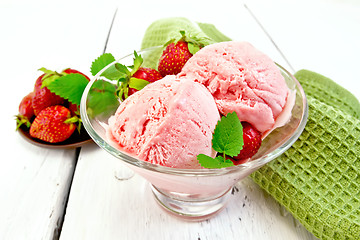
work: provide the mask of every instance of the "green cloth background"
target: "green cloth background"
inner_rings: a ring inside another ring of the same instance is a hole
[[[352,94],[331,80],[317,73],[306,70],[296,71],[295,76],[301,84],[308,98],[309,110],[308,122],[302,134],[292,147],[279,157],[252,174],[252,179],[271,195],[290,212],[311,232],[320,239],[360,239],[360,103]],[[214,25],[201,23],[194,23],[184,18],[168,18],[159,20],[151,24],[145,33],[141,47],[146,48],[165,44],[169,40],[178,36],[180,30],[184,30],[192,34],[208,37],[213,40],[205,44],[231,40],[217,30]],[[160,55],[160,52],[152,55],[151,63],[155,64]]]

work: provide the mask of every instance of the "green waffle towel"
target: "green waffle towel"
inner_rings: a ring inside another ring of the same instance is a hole
[[[286,152],[251,175],[252,179],[277,200],[281,204],[311,232],[320,239],[360,239],[360,103],[352,94],[331,80],[319,74],[306,70],[302,70],[295,73],[295,77],[299,80],[308,98],[309,110],[308,122],[301,136]],[[183,30],[196,34],[204,34],[215,42],[231,40],[219,32],[214,26],[209,24],[193,23],[183,18],[168,18],[156,21],[148,28],[143,39],[142,48],[161,45],[178,34],[179,30]]]

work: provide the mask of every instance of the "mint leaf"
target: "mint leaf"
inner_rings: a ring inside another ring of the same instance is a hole
[[[232,157],[238,155],[242,149],[243,143],[243,137],[242,126],[240,121],[235,112],[231,113],[228,113],[227,116],[223,116],[217,124],[213,134],[212,145],[214,150],[220,153],[223,153]]]
[[[197,157],[198,162],[199,160],[200,165],[206,168],[212,169],[217,168],[222,168],[234,166],[233,162],[231,160],[227,159],[226,158],[224,162],[224,158],[221,156],[217,156],[215,159],[203,154],[199,154]]]
[[[106,81],[102,80],[96,80],[92,86],[89,92],[87,102],[87,111],[91,117],[95,117],[99,116],[108,117],[114,113],[114,109],[116,109],[120,104],[116,95],[116,86]]]
[[[89,82],[86,78],[86,77],[80,74],[76,73],[72,74],[71,74],[59,77],[53,81],[47,86],[50,91],[66,99],[75,104],[80,105],[82,94],[86,86]]]
[[[93,61],[91,66],[91,70],[90,70],[93,76],[94,76],[101,70],[109,64],[115,61],[115,60],[114,56],[110,53],[105,53],[103,54]]]
[[[217,124],[214,131],[212,141],[212,146],[214,150],[221,154],[214,159],[210,157],[200,153],[197,157],[200,165],[206,168],[222,168],[227,167],[234,166],[234,164],[231,160],[226,157],[227,155],[232,157],[239,154],[243,146],[243,131],[241,123],[235,112],[227,114],[220,119]]]
[[[140,90],[144,88],[147,84],[148,84],[150,83],[146,80],[132,77],[131,79],[130,77],[129,83],[129,87],[132,88],[137,89],[135,90]]]

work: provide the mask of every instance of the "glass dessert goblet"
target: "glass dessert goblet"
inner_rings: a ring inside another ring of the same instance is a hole
[[[121,101],[113,98],[118,85],[118,81],[108,79],[112,72],[116,72],[116,64],[120,63],[126,66],[133,65],[133,55],[128,55],[110,64],[100,71],[88,84],[83,94],[80,108],[82,120],[86,130],[95,142],[103,149],[123,162],[135,172],[143,177],[148,181],[155,198],[162,207],[169,212],[184,219],[197,221],[209,218],[217,213],[225,206],[228,199],[231,195],[231,189],[236,183],[283,153],[298,139],[306,124],[308,108],[305,94],[300,84],[284,67],[278,66],[288,86],[293,93],[294,103],[291,109],[291,117],[284,125],[273,130],[265,138],[257,154],[245,163],[231,167],[219,169],[184,169],[172,168],[154,164],[140,160],[136,157],[116,148],[107,137],[106,131],[109,117],[115,113]],[[152,63],[151,57],[157,54],[161,48],[156,47],[138,52],[144,59],[143,67],[151,67]]]

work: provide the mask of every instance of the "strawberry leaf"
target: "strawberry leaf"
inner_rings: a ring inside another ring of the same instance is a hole
[[[200,50],[200,46],[191,42],[189,42],[188,45],[189,52],[194,55],[194,54]]]
[[[115,85],[103,80],[95,81],[90,90],[88,95],[87,104],[88,109],[87,110],[90,116],[95,117],[100,115],[106,117],[110,116],[113,112],[113,110],[117,108],[120,104],[117,97],[115,93],[116,89]]]
[[[46,74],[54,74],[54,71],[46,69],[46,68],[43,67],[37,70],[44,72]]]
[[[116,63],[115,66],[116,69],[121,73],[125,75],[130,76],[130,72],[126,66],[122,64],[118,63]]]
[[[134,65],[132,67],[131,75],[132,75],[139,69],[143,62],[143,59],[140,54],[139,56],[135,50],[134,52]]]
[[[119,80],[117,79],[121,78],[128,76],[126,74],[119,71],[116,67],[117,64],[113,65],[110,66],[100,75],[110,80]]]
[[[242,149],[243,143],[243,137],[242,126],[240,121],[235,112],[228,114],[222,117],[220,121],[218,122],[214,131],[212,142],[213,149],[219,153],[223,153],[232,157],[238,155]]]
[[[129,83],[129,87],[132,88],[137,89],[135,90],[140,90],[144,88],[147,84],[148,84],[150,83],[146,80],[132,77],[131,79],[130,77]]]
[[[110,53],[105,53],[103,54],[93,61],[91,66],[91,70],[90,70],[93,76],[94,76],[101,70],[109,64],[115,61],[115,60],[114,56]]]
[[[53,81],[47,86],[49,90],[57,95],[66,99],[75,104],[80,105],[82,94],[85,88],[89,81],[82,75],[80,74],[74,73],[76,74],[71,74],[60,77],[59,77]]]

